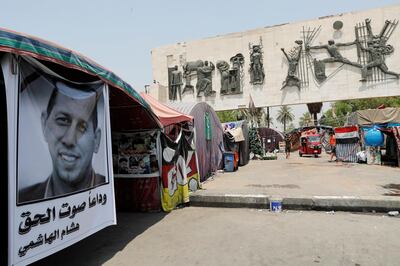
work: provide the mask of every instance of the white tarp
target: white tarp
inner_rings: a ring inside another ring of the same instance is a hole
[[[108,226],[116,223],[112,168],[111,140],[107,85],[101,82],[95,82],[84,84],[69,81],[42,67],[37,62],[35,66],[20,58],[16,60],[9,56],[5,56],[1,63],[4,74],[7,100],[8,130],[9,226],[9,265],[26,265],[58,251]]]

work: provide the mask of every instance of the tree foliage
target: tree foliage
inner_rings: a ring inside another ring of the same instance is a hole
[[[283,124],[284,128],[284,132],[286,132],[286,126],[288,122],[292,122],[293,121],[295,117],[292,110],[289,106],[281,106],[281,107],[278,111],[277,117],[276,119],[279,123]]]
[[[346,122],[348,115],[358,110],[370,109],[374,109],[382,106],[389,107],[400,107],[400,97],[384,97],[382,98],[374,98],[354,100],[349,100],[339,101],[331,104],[331,108],[326,111],[323,115],[320,120],[320,124],[332,126],[334,127],[343,126]]]
[[[250,152],[254,153],[254,154],[262,156],[263,154],[263,150],[261,140],[257,130],[255,127],[250,127],[249,130],[249,142]]]
[[[309,112],[305,112],[300,118],[299,121],[299,125],[300,127],[309,126],[313,125],[313,120],[310,113]]]
[[[216,113],[221,123],[229,122],[234,121],[240,120],[237,118],[240,118],[241,115],[239,110],[227,110],[225,111],[217,111]]]

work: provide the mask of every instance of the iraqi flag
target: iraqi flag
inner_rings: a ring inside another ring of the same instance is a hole
[[[339,127],[334,129],[335,132],[336,144],[346,144],[357,143],[359,140],[358,126],[347,126],[345,127]]]

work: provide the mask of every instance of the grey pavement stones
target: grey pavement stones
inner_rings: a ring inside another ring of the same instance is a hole
[[[218,173],[213,180],[203,184],[203,189],[190,194],[190,202],[191,206],[212,207],[249,208],[269,209],[270,200],[277,197],[282,198],[282,209],[337,211],[363,211],[386,212],[400,210],[400,196],[384,196],[389,191],[383,187],[388,184],[400,184],[400,169],[395,167],[348,164],[343,163],[337,164],[328,162],[328,158],[325,154],[320,158],[301,158],[293,154],[290,160],[265,161],[251,161],[249,165],[239,168],[239,171],[232,173]]]

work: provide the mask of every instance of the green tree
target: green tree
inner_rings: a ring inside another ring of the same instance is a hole
[[[331,104],[331,108],[326,111],[321,118],[320,121],[321,124],[330,126],[337,127],[345,125],[348,116],[353,112],[360,110],[369,109],[373,109],[377,108],[381,106],[390,107],[400,107],[400,97],[385,97],[381,98],[373,98],[353,100],[345,100],[336,102]]]
[[[286,132],[286,126],[288,122],[292,122],[293,121],[295,117],[293,113],[292,114],[292,109],[288,106],[280,106],[282,107],[278,110],[278,114],[276,119],[279,123],[283,124],[284,128],[284,132]]]
[[[218,111],[216,112],[219,119],[221,123],[229,122],[233,121],[237,121],[238,120],[238,116],[240,113],[240,111],[238,110],[227,110],[225,111]]]
[[[287,127],[287,131],[285,132],[289,132],[295,129],[295,127],[293,123],[291,121]]]
[[[249,130],[249,144],[250,152],[251,152],[256,155],[262,156],[264,152],[263,151],[261,140],[258,133],[257,129],[254,127],[250,127]]]
[[[301,118],[300,116],[299,125],[301,127],[313,125],[313,120],[310,113],[308,112],[305,113],[304,112]]]

